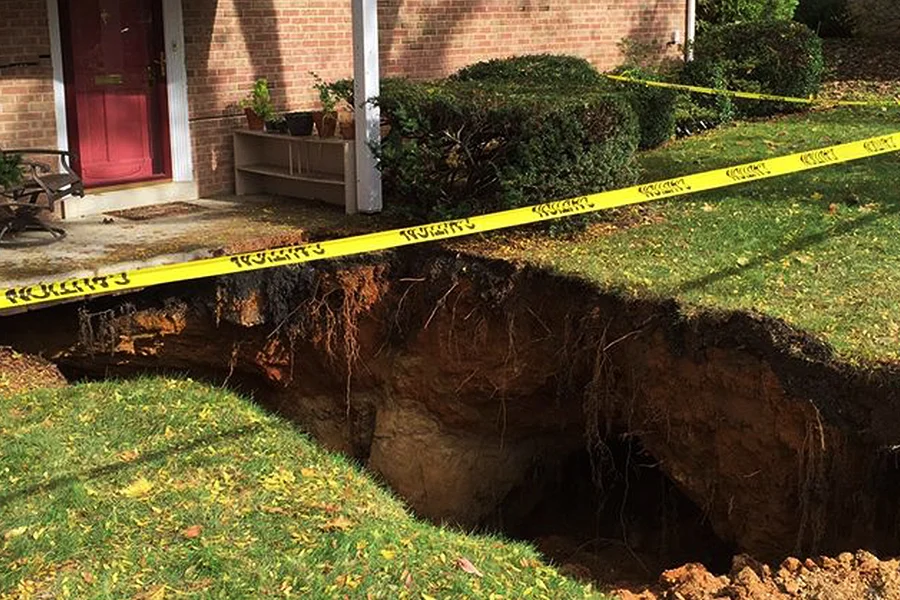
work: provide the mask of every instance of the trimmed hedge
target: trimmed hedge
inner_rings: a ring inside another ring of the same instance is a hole
[[[638,117],[640,132],[639,148],[644,149],[653,148],[672,138],[675,132],[675,105],[678,94],[659,88],[650,88],[626,84],[612,84],[605,78],[584,58],[562,55],[537,54],[478,62],[462,69],[452,76],[450,81],[502,84],[526,91],[541,91],[547,93],[559,93],[564,90],[574,94],[595,93],[599,90],[621,93],[625,95]],[[650,74],[630,69],[629,74],[636,77],[644,77]]]
[[[377,101],[391,125],[391,132],[383,139],[378,151],[385,193],[410,216],[423,219],[459,217],[581,195],[634,183],[636,175],[633,159],[638,140],[636,116],[620,96],[584,91],[574,94],[523,91],[518,87],[461,81],[426,83],[397,80],[386,82]]]
[[[571,88],[596,86],[603,83],[604,79],[586,59],[568,55],[534,54],[478,62],[463,68],[449,78],[452,81],[470,81],[504,83],[527,85]]]
[[[815,95],[819,90],[824,69],[821,39],[804,24],[784,21],[762,21],[752,23],[741,23],[712,28],[698,35],[695,50],[695,61],[684,70],[683,80],[689,83],[727,89],[799,97]],[[738,113],[750,116],[762,116],[799,110],[804,106],[767,101],[734,100],[734,105]],[[720,102],[722,117],[728,110],[727,102]]]
[[[662,88],[646,86],[630,83],[619,83],[615,86],[624,94],[638,117],[640,136],[639,148],[644,149],[655,148],[674,137],[676,130],[676,107],[680,94],[676,91]],[[620,69],[616,71],[631,77],[638,79],[663,81],[665,78],[647,70],[636,68]]]
[[[710,25],[721,25],[739,22],[750,22],[770,20],[789,20],[793,18],[799,0],[698,0],[697,15],[699,20]]]

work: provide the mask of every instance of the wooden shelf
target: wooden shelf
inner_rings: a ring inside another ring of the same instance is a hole
[[[234,147],[236,194],[240,195],[253,194],[271,194],[319,200],[343,206],[347,214],[357,212],[356,197],[356,177],[354,141],[337,138],[320,138],[316,136],[293,136],[246,130],[236,130],[233,135]]]
[[[292,172],[287,168],[279,166],[263,164],[244,165],[236,169],[240,171],[299,181],[306,181],[314,183],[344,185],[344,178],[340,175],[331,173],[313,172]]]
[[[299,143],[333,145],[337,146],[352,142],[352,140],[345,140],[339,137],[323,138],[316,136],[294,136],[287,134],[279,134],[260,131],[242,130],[236,130],[235,133],[246,136],[252,136],[267,139],[288,142],[295,142]]]

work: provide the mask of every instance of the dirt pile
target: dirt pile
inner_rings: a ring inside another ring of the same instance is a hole
[[[0,346],[0,397],[26,392],[37,388],[58,387],[66,385],[66,380],[54,364],[37,356],[20,353],[11,348]]]
[[[900,560],[881,561],[868,552],[859,551],[854,554],[846,552],[834,558],[823,557],[801,561],[795,558],[788,558],[775,570],[744,555],[736,557],[730,575],[715,577],[701,564],[689,564],[662,573],[658,586],[640,591],[633,589],[618,589],[612,591],[623,600],[856,600],[895,600],[900,598]]]

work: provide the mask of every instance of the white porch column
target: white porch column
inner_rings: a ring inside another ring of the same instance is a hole
[[[694,44],[696,36],[696,0],[687,0],[686,11],[686,45],[685,60],[689,62],[694,60]]]
[[[380,140],[380,110],[369,103],[368,99],[378,95],[380,88],[377,5],[377,0],[352,0],[354,70],[355,134],[357,202],[358,210],[364,213],[374,213],[382,210],[381,172],[377,169],[375,157],[370,146]]]

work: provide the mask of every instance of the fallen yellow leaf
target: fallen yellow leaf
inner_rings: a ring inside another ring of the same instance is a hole
[[[346,517],[342,515],[340,515],[335,518],[325,523],[322,527],[325,531],[339,530],[344,531],[352,527],[355,524]]]
[[[152,483],[142,476],[121,490],[121,494],[129,498],[139,498],[148,495],[152,489]]]
[[[14,528],[5,532],[3,536],[5,540],[8,540],[22,535],[27,531],[27,526],[22,526],[20,527]]]

